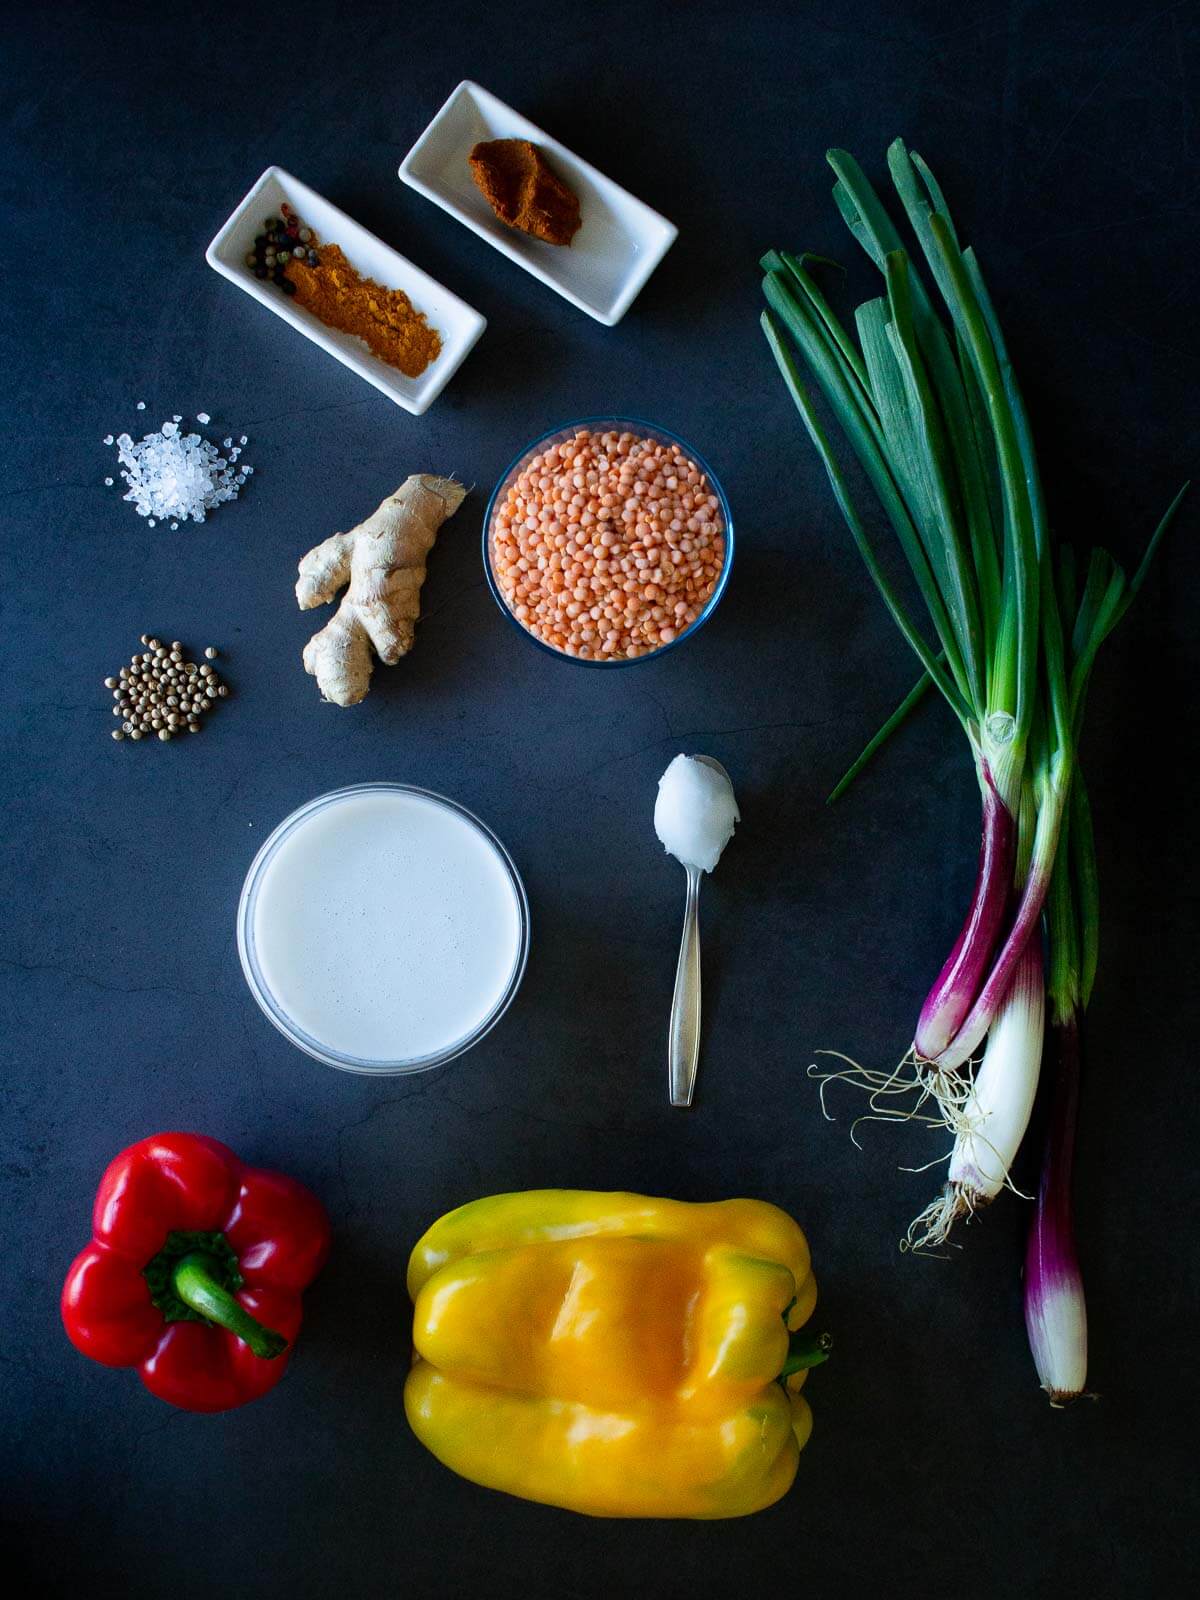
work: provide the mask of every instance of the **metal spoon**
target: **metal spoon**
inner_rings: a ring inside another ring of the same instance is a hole
[[[698,904],[702,872],[701,867],[684,863],[687,874],[687,885],[683,931],[678,961],[669,1028],[668,1053],[669,1100],[672,1106],[691,1106],[697,1076],[701,1028],[701,979]],[[699,754],[696,758],[730,781],[725,768],[713,758]]]

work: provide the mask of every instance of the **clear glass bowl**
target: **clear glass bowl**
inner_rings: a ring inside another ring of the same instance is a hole
[[[714,613],[727,587],[734,555],[734,528],[730,508],[721,484],[703,456],[681,437],[664,428],[635,418],[619,417],[589,417],[548,430],[524,448],[501,477],[489,500],[483,526],[483,557],[486,580],[495,601],[510,624],[531,644],[558,660],[580,666],[608,670],[635,666],[658,658],[694,637]],[[568,440],[582,427],[595,432],[628,431],[664,444],[674,444],[705,473],[712,493],[718,498],[724,527],[725,559],[712,594],[695,621],[673,640],[639,656],[611,659],[574,657],[540,640],[516,618],[504,598],[492,566],[492,531],[494,514],[512,482],[533,455],[548,445]]]
[[[242,969],[253,996],[270,1022],[299,1049],[329,1066],[361,1074],[394,1075],[418,1072],[445,1064],[468,1051],[494,1027],[512,1003],[525,973],[530,943],[530,914],[527,896],[517,868],[501,842],[479,818],[452,799],[419,787],[395,782],[355,784],[318,796],[286,817],[266,840],[253,860],[245,881],[237,911],[237,940]],[[408,1059],[384,1060],[360,1058],[333,1049],[311,1035],[291,1017],[268,988],[255,948],[254,923],[257,897],[267,869],[285,840],[317,812],[353,795],[382,791],[407,793],[437,803],[471,824],[497,857],[510,882],[515,899],[518,922],[517,954],[505,987],[489,1013],[464,1036],[430,1055]]]

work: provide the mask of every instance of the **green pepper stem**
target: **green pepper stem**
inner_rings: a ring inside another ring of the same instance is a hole
[[[220,1265],[212,1256],[203,1251],[194,1251],[180,1258],[171,1269],[171,1285],[181,1301],[208,1321],[227,1330],[243,1341],[257,1357],[274,1360],[288,1347],[288,1339],[256,1320],[220,1282]]]
[[[827,1333],[817,1335],[806,1329],[789,1333],[789,1352],[779,1375],[782,1380],[799,1371],[819,1365],[828,1359],[832,1346],[832,1337]]]

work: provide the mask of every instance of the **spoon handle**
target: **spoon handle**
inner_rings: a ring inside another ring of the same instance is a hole
[[[687,893],[683,933],[678,960],[669,1031],[668,1060],[670,1105],[687,1107],[691,1104],[697,1075],[701,1022],[701,984],[698,906],[701,876],[699,868],[687,867]]]

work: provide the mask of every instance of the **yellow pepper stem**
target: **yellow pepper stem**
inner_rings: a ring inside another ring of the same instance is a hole
[[[821,1364],[828,1359],[832,1348],[832,1336],[827,1333],[816,1335],[806,1329],[801,1329],[790,1334],[788,1355],[779,1376],[782,1380],[795,1373]]]

